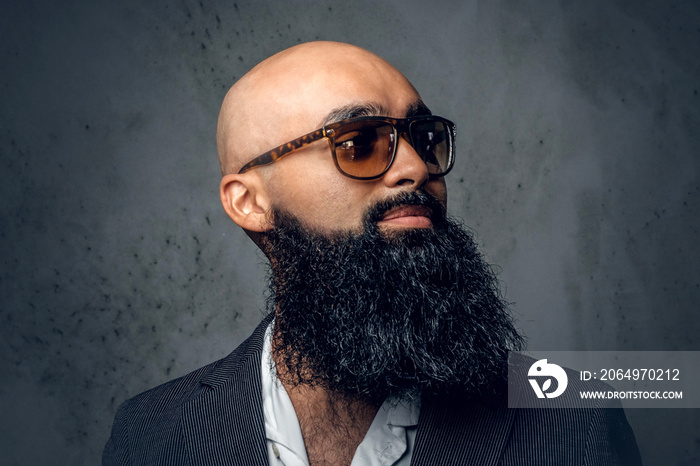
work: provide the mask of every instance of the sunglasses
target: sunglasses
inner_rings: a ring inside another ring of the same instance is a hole
[[[431,115],[398,119],[374,116],[352,118],[329,124],[319,129],[284,144],[261,155],[242,167],[239,174],[258,166],[268,165],[288,154],[323,138],[327,138],[336,168],[344,175],[350,178],[360,180],[371,180],[379,178],[388,171],[395,159],[399,137],[405,137],[426,165],[430,176],[438,177],[446,175],[452,168],[454,161],[454,124],[445,118]]]

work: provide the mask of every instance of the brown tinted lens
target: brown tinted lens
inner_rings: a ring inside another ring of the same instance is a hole
[[[429,173],[434,174],[441,174],[446,172],[449,168],[451,149],[451,140],[449,130],[444,123],[438,120],[429,120],[423,121],[419,120],[412,123],[410,129],[412,139],[414,148],[427,165]]]
[[[389,165],[394,145],[394,135],[392,126],[384,121],[361,121],[347,124],[338,129],[334,138],[336,159],[339,168],[348,175],[364,178],[378,176],[383,173]]]

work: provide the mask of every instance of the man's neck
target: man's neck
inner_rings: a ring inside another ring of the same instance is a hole
[[[272,356],[277,367],[277,373],[292,403],[299,422],[310,466],[335,465],[350,465],[355,452],[368,430],[381,403],[378,404],[359,399],[351,400],[341,399],[330,392],[319,387],[312,387],[308,385],[293,385],[285,375],[287,371],[282,366],[282,359],[273,351]]]

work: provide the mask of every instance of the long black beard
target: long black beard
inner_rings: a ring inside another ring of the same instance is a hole
[[[305,384],[324,387],[346,399],[360,399],[376,402],[388,397],[409,398],[422,394],[445,393],[456,389],[477,394],[489,391],[505,381],[507,370],[507,351],[521,349],[522,340],[515,328],[506,304],[500,294],[496,277],[477,249],[472,237],[460,224],[448,218],[436,199],[425,193],[410,192],[375,206],[367,213],[362,234],[340,233],[322,235],[303,226],[293,216],[278,210],[274,212],[274,229],[263,234],[261,244],[271,261],[269,310],[277,312],[272,349],[282,358],[282,375],[292,385]],[[400,205],[424,205],[432,210],[433,229],[414,229],[388,234],[379,232],[377,222],[387,210]]]

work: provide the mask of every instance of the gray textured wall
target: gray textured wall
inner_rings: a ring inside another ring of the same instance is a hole
[[[457,122],[459,159],[448,181],[451,210],[476,229],[491,262],[502,267],[502,277],[532,349],[698,350],[700,340],[698,247],[699,235],[700,9],[697,2],[649,1],[360,1],[356,2],[150,1],[24,1],[0,5],[0,265],[0,457],[3,464],[97,464],[116,408],[125,398],[228,354],[259,320],[263,307],[262,259],[224,214],[219,204],[214,134],[219,103],[228,87],[254,64],[288,45],[319,38],[352,42],[384,56],[411,79],[433,110]],[[700,417],[697,410],[632,410],[627,413],[648,464],[697,464],[700,460]]]

